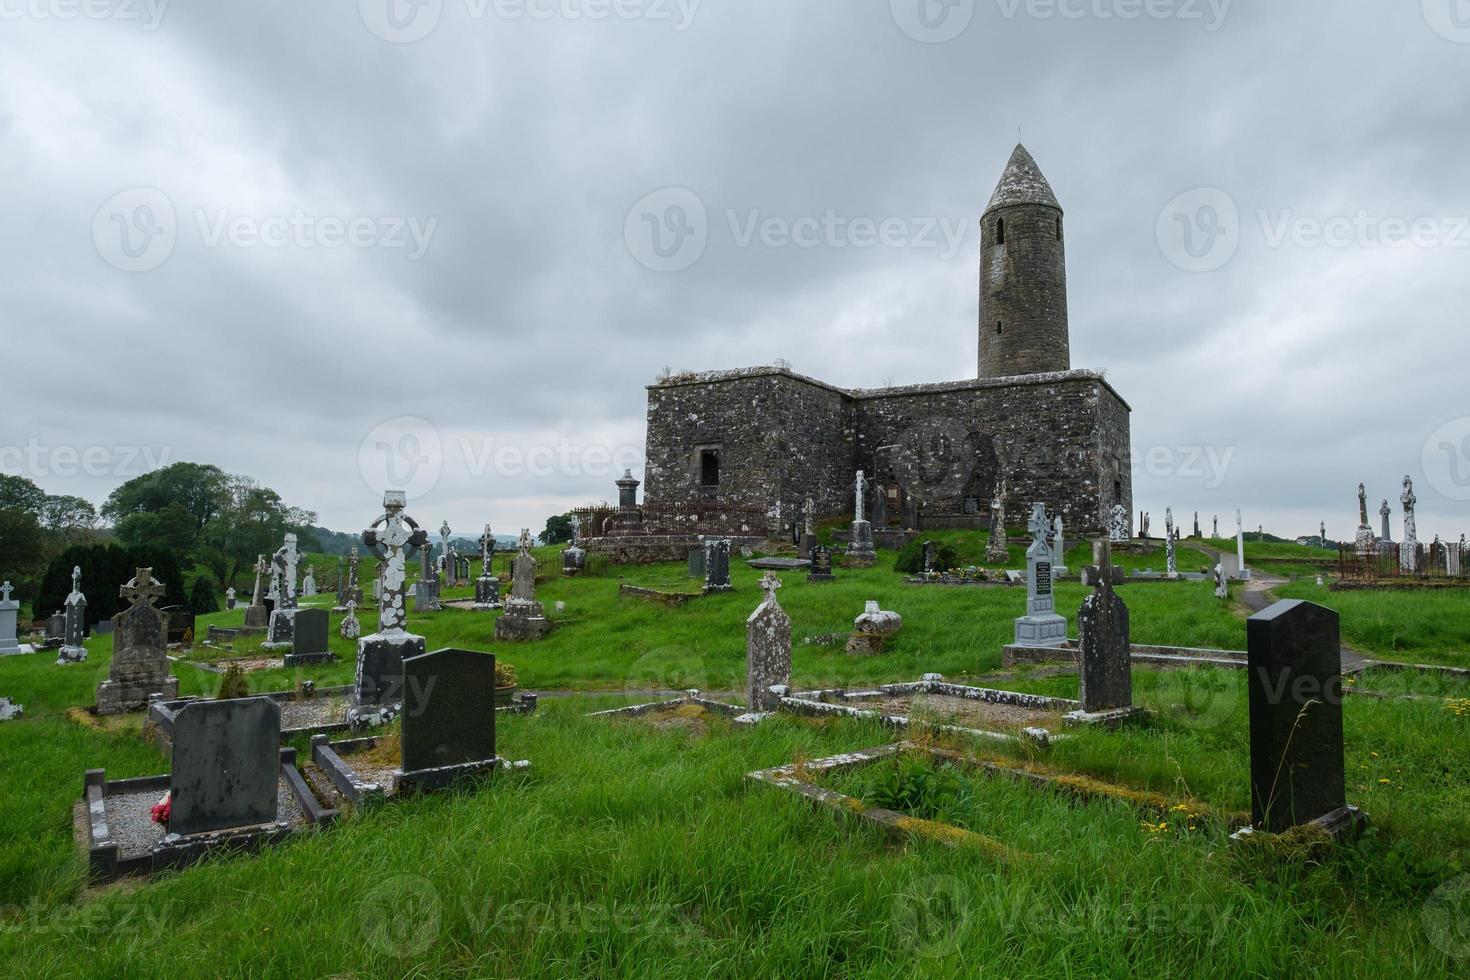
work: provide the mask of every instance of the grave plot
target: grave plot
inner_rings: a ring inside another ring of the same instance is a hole
[[[905,742],[749,773],[747,779],[803,797],[830,811],[867,822],[890,833],[917,836],[950,846],[972,848],[1002,862],[1046,862],[1061,841],[1079,832],[1079,825],[1094,824],[1096,832],[1135,837],[1141,847],[1150,840],[1171,835],[1212,849],[1225,843],[1230,830],[1248,824],[1249,814],[1219,810],[1197,800],[1176,798],[1034,765],[972,758],[951,749]]]
[[[746,708],[701,697],[698,691],[690,691],[681,697],[662,701],[628,706],[589,714],[593,718],[618,719],[635,722],[663,731],[707,735],[710,722],[717,718],[738,719],[746,714]]]
[[[75,805],[74,821],[78,845],[87,854],[90,878],[98,882],[185,866],[217,851],[248,851],[289,838],[293,833],[334,820],[337,811],[322,806],[296,767],[296,750],[280,748],[280,708],[268,698],[253,698],[219,702],[197,702],[184,705],[177,714],[171,766],[168,775],[109,781],[103,769],[89,770],[84,779],[83,799]]]
[[[488,777],[501,770],[529,768],[530,762],[511,762],[496,755],[496,673],[494,656],[467,650],[447,649],[402,659],[404,705],[398,715],[398,731],[331,744],[324,734],[312,737],[312,759],[345,799],[358,803],[414,793],[440,791],[470,779]]]
[[[300,691],[274,692],[258,695],[277,703],[281,717],[281,738],[287,740],[301,736],[345,731],[348,727],[347,716],[353,690],[350,686],[316,689],[311,682],[305,682]],[[147,723],[160,750],[168,751],[172,744],[178,715],[188,704],[213,703],[212,699],[187,698],[183,699],[152,701],[148,707]]]
[[[924,728],[1006,741],[1022,739],[1044,744],[1067,736],[1058,734],[1065,726],[1065,715],[1080,709],[1079,701],[947,683],[936,675],[914,683],[884,685],[875,689],[851,692],[843,690],[803,692],[781,699],[781,710],[808,716],[844,716],[873,719],[896,729]]]

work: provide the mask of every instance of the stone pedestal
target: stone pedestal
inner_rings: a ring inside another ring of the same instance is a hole
[[[352,702],[348,712],[348,722],[356,729],[385,723],[395,717],[404,701],[404,658],[422,655],[427,651],[425,638],[401,630],[363,636],[359,641]]]
[[[553,625],[544,615],[543,607],[539,602],[522,600],[513,597],[505,602],[505,614],[495,621],[495,637],[497,641],[508,642],[525,642],[539,640],[550,634]]]
[[[241,635],[257,635],[267,630],[269,617],[265,605],[249,605],[245,611],[244,624],[240,630]]]
[[[294,619],[298,609],[277,608],[270,615],[267,641],[262,646],[268,650],[290,650],[294,643]]]
[[[851,524],[851,542],[843,563],[853,567],[871,567],[876,561],[876,552],[871,521],[857,520]]]
[[[881,610],[878,601],[867,601],[864,612],[854,620],[854,630],[849,639],[846,650],[850,655],[876,655],[885,652],[887,640],[897,633],[902,627],[902,617],[895,612]]]
[[[489,611],[501,608],[500,591],[500,580],[496,576],[482,577],[476,580],[476,589],[474,609],[478,611]]]

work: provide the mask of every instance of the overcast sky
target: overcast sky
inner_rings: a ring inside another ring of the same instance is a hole
[[[100,503],[116,485],[159,461],[197,460],[256,477],[337,530],[361,529],[376,516],[386,480],[405,483],[422,525],[513,532],[575,504],[614,498],[622,465],[641,471],[647,384],[664,368],[705,370],[789,361],[796,370],[845,387],[971,378],[975,374],[977,220],[1021,132],[1067,212],[1073,366],[1102,369],[1133,408],[1136,506],[1222,516],[1285,535],[1353,536],[1358,482],[1392,503],[1398,540],[1400,480],[1415,477],[1421,538],[1470,532],[1470,2],[1462,0],[326,0],[237,4],[115,0],[0,0],[0,131],[5,389],[0,420],[0,469]]]

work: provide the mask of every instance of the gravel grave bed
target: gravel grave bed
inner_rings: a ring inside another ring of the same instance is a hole
[[[929,721],[986,731],[1016,731],[1031,727],[1059,733],[1064,727],[1062,711],[1027,708],[1006,704],[990,703],[941,694],[916,694],[903,696],[855,700],[847,703],[852,707],[876,711],[886,715],[903,715],[915,720]]]
[[[297,701],[287,701],[281,703],[282,716],[281,723],[283,731],[314,728],[345,723],[348,704],[346,697],[320,697]]]
[[[165,791],[154,791],[116,794],[105,798],[105,810],[109,835],[119,845],[121,857],[125,860],[146,855],[165,834],[164,828],[151,820],[151,807],[161,801]],[[294,828],[304,823],[304,816],[286,781],[283,777],[279,783],[278,819]]]

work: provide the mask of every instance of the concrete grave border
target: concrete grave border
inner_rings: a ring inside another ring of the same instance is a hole
[[[527,771],[532,766],[529,760],[511,761],[497,755],[494,759],[405,773],[396,768],[388,785],[362,779],[348,762],[352,755],[368,751],[376,747],[379,740],[376,735],[334,743],[330,743],[326,735],[315,735],[311,740],[312,760],[324,773],[344,798],[358,805],[374,803],[403,796],[449,790],[468,780],[490,777],[502,770]]]
[[[112,838],[107,825],[106,802],[107,797],[155,791],[161,797],[171,789],[170,774],[108,781],[104,768],[85,772],[82,799],[73,805],[74,836],[80,848],[87,854],[89,881],[102,884],[133,875],[147,875],[188,866],[218,852],[254,852],[267,845],[280,843],[299,833],[334,822],[340,811],[322,806],[298,769],[295,748],[280,749],[280,772],[303,815],[303,822],[293,826],[277,822],[257,826],[181,837],[167,834],[146,853],[124,856],[120,845]]]

